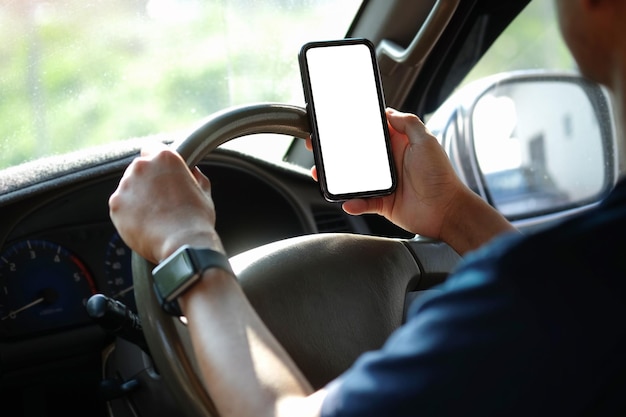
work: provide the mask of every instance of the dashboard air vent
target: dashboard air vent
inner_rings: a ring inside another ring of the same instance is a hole
[[[325,209],[317,209],[313,212],[318,231],[318,232],[323,233],[353,232],[351,225],[345,214],[341,211]]]

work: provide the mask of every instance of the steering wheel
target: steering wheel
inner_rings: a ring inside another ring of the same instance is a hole
[[[320,388],[347,369],[361,353],[380,347],[391,333],[402,324],[408,300],[444,280],[461,258],[452,249],[443,243],[417,237],[409,240],[350,234],[314,234],[283,240],[256,248],[230,258],[230,262],[247,297],[261,318],[295,361],[314,388]],[[135,297],[146,340],[156,367],[184,414],[190,417],[219,416],[212,401],[204,387],[191,348],[188,330],[182,322],[163,311],[154,293],[151,271],[154,266],[134,252],[132,262]],[[266,103],[233,108],[214,114],[198,129],[185,139],[172,144],[191,168],[211,151],[231,139],[257,133],[278,133],[300,138],[309,137],[309,125],[305,109],[283,104]]]

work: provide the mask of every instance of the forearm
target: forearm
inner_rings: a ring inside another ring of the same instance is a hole
[[[448,209],[442,225],[440,239],[445,242],[462,255],[483,245],[496,236],[500,234],[517,230],[502,214],[470,190],[466,189],[456,198]]]
[[[191,340],[205,385],[221,416],[261,416],[268,415],[313,416],[319,413],[323,391],[311,396],[312,389],[298,369],[253,310],[236,280],[228,272],[213,268],[204,272],[203,277],[178,299],[188,320]],[[159,263],[185,244],[223,252],[223,247],[215,229],[215,209],[210,195],[211,183],[197,168],[190,171],[180,155],[164,145],[155,149],[146,149],[129,165],[118,187],[109,199],[110,217],[126,243],[137,253],[149,261]]]
[[[247,300],[240,286],[232,276],[220,270],[213,269],[206,272],[202,280],[180,298],[181,306],[187,317],[193,346],[206,386],[222,417],[233,416],[275,416],[288,414],[292,416],[318,415],[323,397],[322,391],[312,396],[313,390],[289,356],[260,319]]]

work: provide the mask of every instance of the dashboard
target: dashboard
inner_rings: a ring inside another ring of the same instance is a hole
[[[120,301],[136,312],[131,263],[131,251],[119,237],[109,218],[108,198],[115,189],[124,170],[135,154],[112,157],[79,169],[74,168],[51,178],[5,194],[0,202],[0,370],[0,400],[23,410],[34,406],[22,399],[34,391],[40,397],[43,410],[63,409],[92,410],[92,415],[105,415],[102,397],[103,353],[116,337],[100,327],[88,316],[85,306],[91,295],[102,294]],[[307,171],[286,165],[275,165],[231,151],[218,150],[203,160],[198,166],[211,180],[217,216],[216,227],[230,256],[261,245],[286,238],[313,233],[342,232],[406,237],[410,235],[377,216],[351,217],[342,212],[339,205],[326,202]]]

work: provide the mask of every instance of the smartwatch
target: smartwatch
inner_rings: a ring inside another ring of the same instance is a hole
[[[185,244],[156,266],[152,271],[155,292],[162,307],[167,313],[177,316],[183,315],[177,300],[179,296],[201,278],[204,271],[213,268],[220,268],[234,275],[229,262],[225,255],[217,251],[206,248],[198,248]]]

